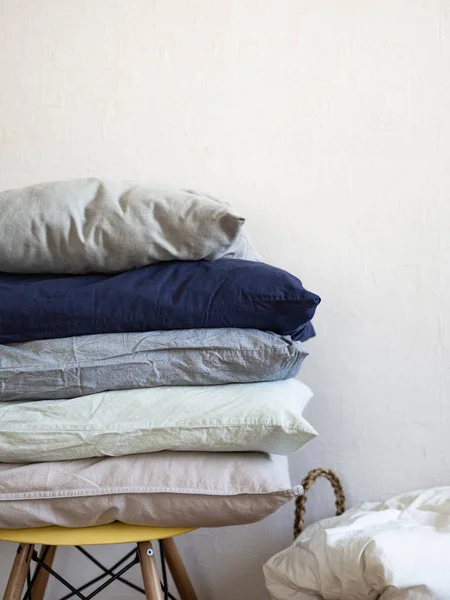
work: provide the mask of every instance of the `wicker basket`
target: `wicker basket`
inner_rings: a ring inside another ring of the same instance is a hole
[[[330,482],[334,492],[335,497],[336,515],[337,516],[341,515],[345,510],[345,495],[342,483],[337,475],[330,469],[317,468],[308,472],[308,473],[301,483],[304,489],[304,494],[296,498],[295,507],[294,534],[294,539],[303,531],[307,497],[307,493],[311,486],[318,478],[322,477],[326,478]]]

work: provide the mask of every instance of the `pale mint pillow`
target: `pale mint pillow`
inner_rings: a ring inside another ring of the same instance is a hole
[[[299,449],[317,434],[301,414],[312,395],[309,388],[294,378],[282,381],[210,386],[174,386],[100,393],[68,400],[49,400],[38,402],[13,402],[0,404],[0,462],[37,462],[157,452],[167,450],[216,452],[257,451],[278,454],[291,454]]]
[[[0,271],[11,273],[57,273],[78,274],[92,272],[120,272],[162,261],[177,260],[213,260],[227,254],[231,247],[230,256],[240,257],[244,251],[249,259],[251,253],[245,237],[240,236],[244,219],[236,214],[229,206],[200,193],[138,184],[112,182],[104,179],[90,178],[46,183],[0,192]]]

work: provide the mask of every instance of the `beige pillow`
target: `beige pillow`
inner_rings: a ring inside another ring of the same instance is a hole
[[[51,525],[70,527],[83,527],[107,524],[117,520],[131,524],[152,526],[183,526],[204,527],[234,525],[254,522],[264,518],[301,492],[301,486],[291,487],[286,457],[254,453],[220,453],[162,452],[156,454],[25,465],[0,465],[0,528],[41,527]]]
[[[92,272],[119,272],[162,261],[177,260],[213,260],[226,254],[231,247],[230,254],[237,258],[248,258],[251,251],[240,232],[245,219],[236,215],[228,206],[200,193],[173,189],[164,189],[140,184],[120,183],[94,178],[45,183],[24,188],[0,192],[0,271],[20,273],[55,273],[78,274]]]

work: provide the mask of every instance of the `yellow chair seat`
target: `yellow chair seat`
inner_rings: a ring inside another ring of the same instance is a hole
[[[73,546],[117,544],[167,539],[193,531],[197,528],[183,528],[155,527],[131,525],[118,522],[105,525],[81,528],[69,528],[54,526],[25,529],[0,529],[0,541],[7,541],[26,544],[38,544],[54,546]]]

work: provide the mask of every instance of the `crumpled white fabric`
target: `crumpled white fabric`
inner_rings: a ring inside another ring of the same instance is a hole
[[[306,528],[290,547],[271,558],[264,566],[266,585],[273,600],[308,600],[312,598],[321,598],[325,600],[450,600],[450,487],[441,487],[402,494],[382,503],[366,503],[347,511],[344,515],[320,521]]]

